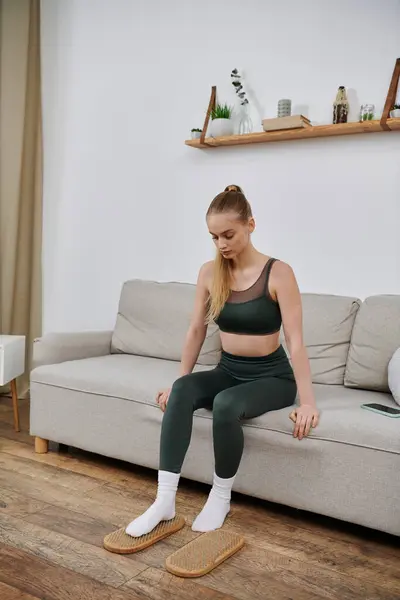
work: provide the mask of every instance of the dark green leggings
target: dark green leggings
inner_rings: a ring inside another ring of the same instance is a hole
[[[278,410],[294,404],[297,390],[294,378],[277,376],[258,377],[249,381],[240,380],[220,365],[213,370],[193,373],[182,377],[175,382],[171,391],[163,419],[160,450],[160,470],[180,473],[183,462],[191,439],[193,414],[197,409],[204,408],[213,410],[213,436],[216,474],[222,478],[231,478],[236,474],[242,457],[244,442],[241,420],[257,417],[269,411]]]

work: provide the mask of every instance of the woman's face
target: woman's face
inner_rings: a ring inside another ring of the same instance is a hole
[[[226,213],[212,214],[208,216],[207,221],[208,228],[211,235],[218,250],[224,258],[233,259],[241,253],[245,249],[249,242],[251,234],[255,226],[253,217],[246,224],[240,220],[235,212]]]

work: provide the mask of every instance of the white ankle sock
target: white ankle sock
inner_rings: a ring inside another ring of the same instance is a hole
[[[146,512],[134,520],[126,527],[125,532],[134,537],[139,537],[148,533],[154,529],[161,521],[175,518],[175,500],[180,474],[164,471],[158,471],[158,487],[157,496],[155,501]]]
[[[211,531],[222,527],[225,519],[230,509],[231,490],[236,476],[228,479],[223,479],[214,474],[213,486],[210,493],[207,501],[203,509],[193,523],[191,530],[203,532]]]

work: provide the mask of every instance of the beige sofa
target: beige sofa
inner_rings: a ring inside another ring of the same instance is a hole
[[[400,346],[400,296],[373,296],[362,302],[355,298],[316,294],[303,294],[304,334],[310,360],[316,400],[321,412],[320,424],[307,439],[300,441],[292,437],[293,425],[289,418],[290,407],[244,422],[245,450],[234,489],[246,494],[400,535],[400,419],[388,418],[360,408],[363,402],[377,402],[396,407],[388,389],[387,365],[395,349]],[[194,286],[188,284],[135,281],[124,284],[114,331],[60,334],[48,334],[36,341],[34,349],[35,367],[31,374],[31,434],[37,437],[37,451],[46,451],[46,440],[51,440],[155,469],[158,465],[158,447],[162,414],[154,401],[157,390],[171,385],[178,375],[180,354],[193,304]],[[211,413],[201,409],[195,414],[192,443],[183,468],[183,477],[211,483],[213,470]],[[210,327],[196,369],[210,369],[218,360],[220,350],[218,329]]]

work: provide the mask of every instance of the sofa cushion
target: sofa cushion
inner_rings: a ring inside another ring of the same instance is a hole
[[[31,382],[44,384],[82,392],[104,396],[115,397],[151,404],[155,404],[155,397],[158,390],[171,386],[179,376],[179,361],[169,360],[124,354],[110,354],[105,356],[65,362],[54,365],[41,366],[31,372]],[[201,365],[196,365],[193,371],[212,370],[213,366]]]
[[[313,383],[330,384],[343,384],[346,365],[352,330],[355,318],[360,305],[361,301],[355,298],[334,295],[302,293],[304,341],[310,362]],[[281,338],[283,346],[287,348],[282,329]]]
[[[124,353],[179,361],[180,359],[194,304],[195,292],[195,286],[191,284],[177,283],[159,283],[151,281],[133,280],[125,283],[122,290],[116,324],[112,338],[111,353]],[[217,364],[220,354],[220,338],[217,326],[210,325],[198,359],[198,364],[212,365]]]
[[[155,402],[156,391],[164,387],[170,387],[179,374],[179,366],[177,362],[137,356],[123,355],[111,355],[104,357],[99,357],[39,367],[32,372],[31,379],[37,396],[37,385],[59,388],[82,394],[82,402],[86,393],[109,398],[111,403],[116,397],[132,403],[132,419],[141,409],[141,405],[150,405],[159,410]],[[397,419],[393,419],[359,408],[363,402],[377,402],[392,406],[396,406],[390,394],[349,389],[343,386],[314,384],[316,401],[321,413],[320,422],[317,428],[312,431],[311,436],[316,439],[387,451],[400,454],[400,442]],[[290,435],[293,430],[293,424],[288,417],[292,409],[288,408],[268,413],[257,418],[245,421],[245,429],[251,429],[275,431]],[[198,418],[211,418],[211,412],[203,409],[196,412]],[[197,366],[195,370],[209,370],[208,366]]]
[[[31,382],[40,383],[77,391],[147,403],[155,405],[155,397],[158,390],[170,387],[179,376],[180,362],[126,354],[111,355],[67,362],[54,365],[41,366],[31,372]],[[196,365],[194,371],[209,369],[213,366]]]
[[[384,416],[362,409],[361,404],[369,402],[378,403],[393,407],[397,407],[390,394],[363,390],[350,389],[343,386],[314,384],[313,388],[317,405],[320,412],[320,421],[318,427],[313,429],[311,434],[313,438],[377,450],[392,452],[400,455],[400,437],[398,433],[398,420]],[[279,430],[287,428],[285,416],[280,410],[253,420],[253,426],[265,426],[268,422],[268,428]]]
[[[352,335],[344,382],[345,386],[388,392],[388,364],[396,349],[400,347],[400,295],[379,295],[368,297],[362,304],[356,318]]]

